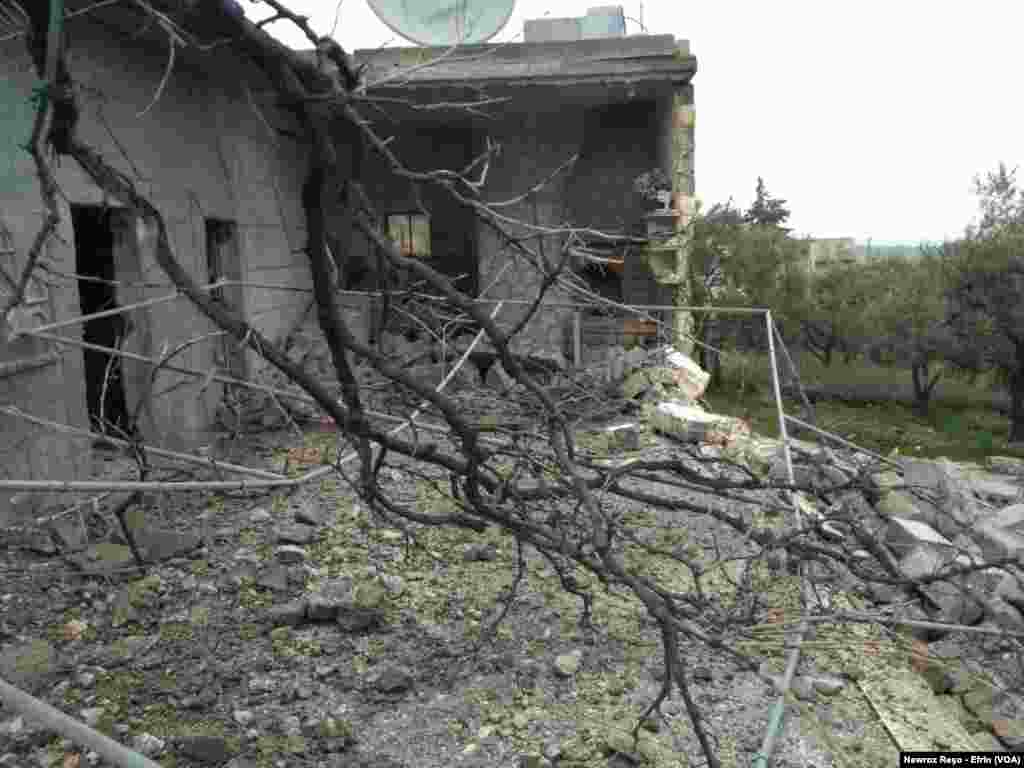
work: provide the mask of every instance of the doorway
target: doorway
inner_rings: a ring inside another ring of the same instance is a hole
[[[225,305],[234,312],[242,312],[242,290],[238,283],[241,273],[237,226],[234,221],[208,218],[204,220],[207,263],[207,283],[211,284],[221,281],[231,281],[228,285],[211,289],[210,298]],[[246,364],[244,345],[228,334],[222,334],[214,352],[214,363],[226,373],[234,378],[245,378]]]
[[[114,209],[105,206],[85,205],[71,205],[81,314],[87,316],[118,307],[114,256]],[[121,356],[105,350],[87,348],[83,350],[87,408],[91,427],[95,432],[120,438],[129,438],[134,432],[126,400]],[[82,336],[85,343],[119,351],[125,337],[131,330],[130,320],[123,312],[109,316],[83,321]]]

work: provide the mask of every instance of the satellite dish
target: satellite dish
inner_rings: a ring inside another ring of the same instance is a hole
[[[515,0],[368,0],[368,5],[383,23],[399,35],[419,45],[444,47],[485,42],[494,37],[507,23],[513,11]]]

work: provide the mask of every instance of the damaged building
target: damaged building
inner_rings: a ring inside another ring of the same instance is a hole
[[[641,251],[652,216],[633,184],[638,176],[660,168],[674,183],[672,222],[690,214],[693,200],[693,58],[686,43],[667,35],[632,35],[616,28],[588,37],[578,25],[529,23],[525,43],[468,46],[428,67],[418,67],[443,52],[427,48],[395,48],[355,53],[367,83],[365,111],[393,150],[415,170],[463,169],[489,144],[500,145],[480,186],[481,200],[505,202],[501,215],[542,227],[579,226],[579,250],[601,254],[600,269],[575,264],[594,292],[621,303],[670,304],[673,288],[656,280]],[[309,153],[308,142],[253,63],[225,40],[208,39],[188,9],[166,18],[174,25],[152,24],[142,7],[68,1],[66,25],[78,105],[77,134],[129,179],[163,214],[175,255],[196,282],[238,309],[267,338],[278,340],[313,322],[301,194]],[[53,427],[124,429],[133,422],[148,444],[179,450],[207,443],[229,380],[258,378],[264,362],[225,336],[177,291],[155,260],[155,233],[120,201],[104,194],[69,156],[54,161],[60,219],[21,305],[10,313],[0,331],[0,444],[8,479],[67,479],[88,477],[90,440]],[[488,302],[531,298],[540,278],[497,233],[439,189],[421,185],[419,200],[407,180],[396,178],[379,155],[340,124],[335,139],[344,162],[368,192],[384,227],[407,254],[427,259],[465,291]],[[21,27],[0,28],[1,98],[10,140],[0,155],[0,267],[17,277],[41,224],[43,208],[33,160],[24,149],[36,115],[33,94],[40,84]],[[331,242],[348,256],[339,276],[346,316],[359,335],[369,340],[384,321],[377,300],[357,292],[379,287],[378,254],[346,221],[345,205],[330,211]],[[580,359],[580,337],[591,327],[625,328],[623,318],[578,318],[564,291],[556,290],[523,335],[526,346]],[[54,499],[39,494],[0,491],[0,520],[23,519]],[[509,225],[510,235],[555,256],[564,238]],[[483,93],[490,103],[469,115],[464,109],[416,109],[426,103],[478,101]],[[510,303],[498,317],[503,325],[514,323],[525,306]],[[0,299],[9,298],[14,288],[0,276]]]

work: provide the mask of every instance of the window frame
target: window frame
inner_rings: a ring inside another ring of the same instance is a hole
[[[421,211],[397,211],[386,214],[385,224],[388,237],[397,244],[400,252],[403,256],[428,261],[432,259],[432,240],[431,217]],[[395,237],[396,230],[403,222],[405,226],[404,231],[400,233],[400,237]],[[421,240],[420,245],[426,247],[424,251],[417,251],[417,234]],[[417,232],[415,226],[419,222],[421,231]]]

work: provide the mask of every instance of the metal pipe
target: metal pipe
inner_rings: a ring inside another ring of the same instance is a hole
[[[111,739],[95,730],[14,686],[0,679],[0,699],[9,706],[34,721],[80,745],[87,747],[99,754],[103,759],[123,768],[162,768],[159,764]]]
[[[796,417],[786,414],[785,418],[801,427],[834,441],[844,446],[867,455],[895,467],[902,473],[903,468],[901,464],[880,454],[875,453],[869,450],[844,439],[835,434],[819,428]]]
[[[768,339],[772,380],[779,425],[787,474],[787,478],[790,485],[795,485],[795,480],[785,416],[782,401],[773,334],[773,325],[770,310],[765,315]],[[797,507],[797,517],[801,515],[799,508]]]
[[[813,417],[814,410],[807,396],[802,383],[799,377],[799,373],[784,341],[773,319],[772,324],[774,335],[779,344],[781,351],[795,382],[798,393],[808,415]]]
[[[802,620],[797,632],[796,643],[790,656],[781,684],[781,690],[777,699],[770,710],[768,726],[760,749],[753,759],[752,768],[768,768],[771,757],[783,720],[785,709],[785,696],[792,684],[800,654],[800,648],[808,628],[807,620]]]
[[[801,647],[809,627],[807,620],[803,618],[797,630],[795,645],[792,649],[781,685],[781,691],[770,712],[768,727],[760,749],[752,763],[752,768],[767,768],[782,724],[785,711],[785,696],[791,686],[800,657]],[[788,480],[791,485],[795,484],[788,434],[786,427],[786,415],[783,409],[775,350],[772,318],[769,310],[765,316],[774,391]],[[798,529],[803,529],[804,524],[802,509],[793,501]],[[805,604],[804,616],[806,617],[806,600],[803,600],[805,582],[802,568],[800,570],[802,599]]]
[[[646,310],[669,311],[676,310],[718,312],[726,314],[763,314],[769,312],[768,308],[752,307],[727,307],[703,305],[699,306],[653,305],[626,305],[608,301],[612,304],[626,310]],[[339,295],[378,297],[386,295],[395,296],[412,296],[426,300],[447,301],[446,297],[424,293],[401,291],[370,291],[338,290]],[[224,285],[301,292],[311,292],[313,290],[286,285],[258,283],[234,280],[224,281]],[[581,309],[592,307],[593,303],[555,302],[544,301],[542,308]],[[509,305],[532,305],[534,300],[505,298],[500,300]],[[500,301],[497,299],[474,298],[474,303],[490,303]]]

